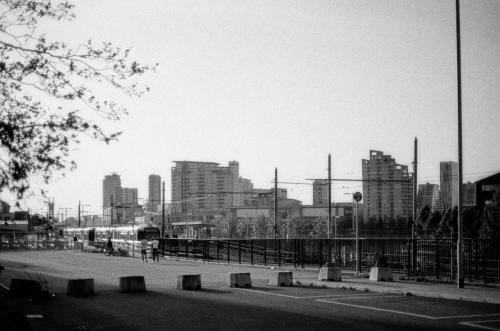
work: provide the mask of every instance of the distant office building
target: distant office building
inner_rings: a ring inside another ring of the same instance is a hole
[[[103,184],[103,207],[110,206],[112,199],[114,205],[122,203],[122,195],[121,180],[119,175],[115,173],[111,174],[113,175],[108,175],[104,177]]]
[[[126,207],[134,207],[139,204],[138,203],[138,189],[136,188],[122,188],[122,205]]]
[[[436,209],[437,211],[444,212],[444,207],[442,201],[441,192],[439,189],[438,193],[438,197],[436,203]]]
[[[495,198],[499,199],[500,197],[494,195],[500,194],[500,172],[493,175],[484,178],[476,182],[476,204],[478,207],[482,207],[487,204],[491,204]]]
[[[450,162],[440,162],[440,181],[441,201],[443,210],[447,210],[454,207],[458,205],[458,163],[449,161]]]
[[[418,187],[418,191],[417,198],[418,203],[417,205],[419,211],[424,207],[428,205],[431,210],[437,210],[437,205],[439,197],[439,186],[436,184],[431,184],[428,183],[424,184],[420,184]]]
[[[268,189],[260,189],[256,188],[258,189],[253,189],[253,193],[250,195],[248,200],[245,200],[244,206],[251,207],[263,208],[267,208],[271,207],[274,208],[274,203],[275,197],[274,192],[275,192],[274,188]],[[278,201],[288,200],[287,193],[287,189],[283,188],[278,188],[277,193],[277,197]]]
[[[157,212],[158,208],[157,208],[160,203],[161,205],[161,178],[159,175],[151,174],[148,178],[148,182],[149,192],[148,199],[147,210],[151,212]]]
[[[254,190],[254,188],[253,184],[250,179],[240,178],[239,179],[239,184],[240,194],[238,196],[237,206],[243,206],[248,205],[251,200],[252,195]]]
[[[394,158],[389,155],[385,155],[380,151],[370,150],[370,158],[362,160],[363,196],[363,216],[365,223],[370,217],[383,218],[386,216],[391,218],[404,217],[408,217],[412,215],[412,185],[411,178],[408,172],[408,166],[397,164]]]
[[[475,206],[476,204],[476,185],[475,183],[467,182],[462,185],[463,189],[462,188],[463,196],[463,205],[466,206]]]
[[[319,179],[320,180],[314,180],[313,185],[313,205],[316,206],[323,206],[328,205],[329,200],[328,199],[328,181]]]
[[[239,194],[241,191],[240,186],[239,167],[239,163],[235,161],[230,161],[227,167],[221,167],[218,163],[210,162],[180,161],[174,161],[175,165],[171,170],[171,188],[174,213],[183,218],[198,218],[211,215],[231,207],[242,205],[242,200]]]

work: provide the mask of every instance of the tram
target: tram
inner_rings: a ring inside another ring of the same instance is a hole
[[[71,239],[75,239],[78,241],[88,241],[90,246],[92,242],[100,242],[105,241],[109,238],[111,238],[113,242],[119,242],[138,241],[145,239],[150,240],[156,238],[156,239],[160,238],[160,229],[156,226],[143,224],[138,226],[126,225],[128,226],[104,227],[87,227],[83,228],[79,227],[73,227],[64,229],[64,236]]]

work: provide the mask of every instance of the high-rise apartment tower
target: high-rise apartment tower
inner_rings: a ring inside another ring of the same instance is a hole
[[[151,174],[148,178],[148,183],[149,191],[147,209],[152,212],[157,212],[158,210],[158,205],[161,204],[161,178],[159,175]]]
[[[411,178],[408,172],[408,166],[397,164],[394,158],[389,155],[385,155],[380,151],[370,150],[370,158],[362,160],[363,196],[363,215],[365,223],[371,217],[382,218],[386,217],[397,218],[398,216],[407,217],[412,216],[412,185]]]

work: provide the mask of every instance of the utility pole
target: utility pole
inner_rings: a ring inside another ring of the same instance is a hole
[[[162,239],[165,235],[165,181],[163,181],[162,186],[162,222],[161,233]]]
[[[275,169],[275,174],[274,193],[274,236],[276,240],[278,236],[278,183],[278,171],[276,167]]]
[[[113,194],[111,194],[110,197],[110,220],[108,224],[109,224],[109,230],[111,231],[112,224],[113,220]]]
[[[412,213],[413,217],[412,228],[412,239],[414,239],[415,235],[415,224],[417,217],[417,165],[417,139],[415,136],[414,143],[414,157],[413,166],[414,170],[413,177],[413,188],[412,186],[413,194],[413,201],[412,206],[413,204]]]
[[[79,199],[78,210],[78,226],[80,229],[81,225],[81,202]]]
[[[413,217],[412,228],[412,265],[413,271],[415,271],[416,263],[416,253],[415,230],[415,226],[418,215],[417,208],[417,182],[418,174],[417,176],[418,171],[417,150],[418,142],[415,136],[414,143],[414,160],[413,164],[414,168],[413,181],[413,200],[412,207],[413,205],[412,212]]]
[[[331,156],[332,155],[328,154],[328,211],[327,238],[330,239],[331,219]]]
[[[462,189],[463,174],[462,159],[462,98],[461,75],[461,54],[460,31],[460,7],[459,0],[456,0],[456,28],[457,50],[457,73],[458,119],[458,227],[457,250],[457,284],[458,288],[464,288],[464,272],[463,249],[463,239],[462,241],[463,223],[462,206],[463,202]]]

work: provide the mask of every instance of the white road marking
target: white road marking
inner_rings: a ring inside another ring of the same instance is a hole
[[[277,293],[268,292],[264,291],[255,290],[240,288],[233,288],[239,290],[240,290],[257,293],[277,296],[290,298],[295,299],[301,299],[301,297],[288,295]]]
[[[31,319],[36,318],[43,318],[43,315],[39,314],[27,314],[26,317]]]
[[[290,298],[295,299],[309,299],[320,298],[343,299],[359,299],[375,297],[400,297],[400,295],[379,295],[370,294],[348,295],[338,295],[334,294],[328,295],[306,296],[300,296],[288,295],[279,293],[275,293],[266,291],[255,290],[244,288],[234,288],[234,289],[246,291],[250,292],[277,296]]]
[[[489,330],[500,331],[500,329],[499,328],[487,327],[489,326],[476,325],[479,323],[498,322],[500,322],[500,320],[487,320],[483,321],[476,321],[464,322],[460,322],[459,324],[467,326],[472,327]]]
[[[1,283],[0,282],[0,287],[4,288],[5,290],[10,291],[9,287],[8,287],[5,285]]]
[[[348,299],[364,299],[379,298],[383,298],[398,297],[402,297],[402,295],[381,294],[379,295],[361,296],[340,297],[334,298],[337,299],[343,299],[341,300]]]
[[[372,310],[379,311],[388,312],[398,314],[418,317],[435,320],[444,319],[455,319],[466,318],[481,317],[500,316],[500,314],[489,314],[467,315],[443,316],[431,316],[420,314],[411,313],[402,311],[387,309],[367,306],[357,305],[352,304],[333,301],[325,300],[315,300],[315,301],[324,303],[335,304],[353,307]],[[359,298],[352,298],[357,300]],[[499,331],[500,329],[493,329]],[[341,299],[343,298],[338,298]]]
[[[461,318],[465,318],[482,317],[499,316],[500,316],[500,313],[497,313],[493,314],[482,314],[472,315],[454,316],[449,316],[437,317],[437,319],[448,319]]]
[[[436,319],[436,317],[429,316],[425,315],[406,312],[394,310],[380,308],[365,306],[351,304],[332,301],[324,300],[316,300],[314,301],[332,304],[342,305],[352,307],[366,309],[378,311],[388,312],[396,314],[406,315],[411,316],[424,318],[429,319]]]

